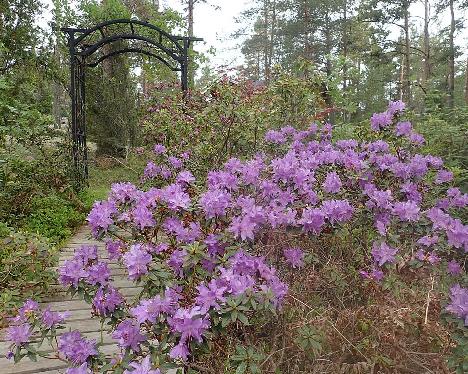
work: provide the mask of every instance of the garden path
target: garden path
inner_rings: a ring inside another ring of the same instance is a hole
[[[99,318],[92,317],[89,305],[76,296],[71,298],[60,285],[54,285],[50,296],[42,300],[42,306],[50,305],[52,310],[59,311],[70,311],[70,316],[67,320],[66,329],[60,331],[65,333],[69,329],[78,329],[87,337],[103,343],[101,349],[102,353],[111,354],[119,352],[119,348],[109,334],[105,332],[101,335],[101,327]],[[75,249],[83,245],[97,245],[99,257],[109,262],[113,279],[113,284],[129,302],[137,296],[141,289],[128,279],[124,268],[114,260],[110,260],[104,244],[92,239],[88,227],[82,227],[68,242],[61,251],[59,259],[59,264],[72,257]],[[4,334],[0,334],[0,374],[30,374],[34,373],[53,374],[64,373],[67,364],[58,359],[49,359],[38,357],[37,362],[32,362],[26,357],[16,364],[6,359],[5,354],[9,346],[3,339]],[[45,341],[39,350],[52,352],[52,347]]]

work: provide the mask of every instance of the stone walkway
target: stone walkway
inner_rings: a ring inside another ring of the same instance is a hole
[[[90,308],[88,304],[78,299],[78,295],[72,298],[58,285],[54,285],[53,296],[43,299],[42,306],[50,305],[52,310],[59,311],[70,311],[70,316],[66,322],[66,329],[60,330],[62,334],[70,329],[78,329],[88,338],[96,339],[97,343],[101,341],[100,322],[98,318],[92,318]],[[66,364],[58,359],[52,360],[38,357],[37,362],[32,362],[26,357],[22,359],[19,363],[14,365],[12,361],[6,359],[5,354],[7,350],[8,344],[3,338],[3,333],[0,336],[0,374],[26,374],[37,373],[56,374],[65,372]],[[75,235],[64,247],[61,252],[59,259],[59,264],[72,257],[75,249],[83,245],[98,245],[99,258],[108,262],[109,258],[103,243],[92,239],[89,231],[86,227],[82,227]],[[113,260],[108,263],[113,277],[113,285],[126,297],[128,301],[132,301],[137,296],[141,289],[128,280],[123,269],[120,264]],[[104,333],[102,337],[103,345],[100,350],[104,353],[111,354],[119,352],[119,349],[109,334]],[[40,348],[41,351],[52,351],[52,347],[45,340],[43,344]]]

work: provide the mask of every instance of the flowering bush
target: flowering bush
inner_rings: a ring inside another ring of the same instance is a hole
[[[372,115],[371,128],[378,139],[362,142],[353,139],[332,141],[332,126],[312,124],[302,131],[289,126],[267,132],[265,152],[244,161],[230,158],[221,169],[209,171],[204,188],[197,186],[191,172],[184,167],[190,160],[190,154],[170,155],[164,146],[158,145],[154,148],[154,159],[147,164],[142,180],[147,188],[141,189],[130,183],[114,184],[107,200],[96,202],[87,219],[94,236],[105,241],[110,258],[121,260],[128,272],[128,277],[143,287],[139,302],[130,306],[113,286],[108,265],[98,257],[97,247],[82,247],[59,270],[60,282],[89,301],[94,313],[109,324],[122,352],[120,358],[110,360],[100,353],[96,344],[85,339],[76,331],[61,335],[58,347],[59,355],[75,366],[68,373],[114,370],[122,372],[153,372],[151,363],[161,368],[186,364],[212,339],[242,325],[250,325],[261,313],[272,316],[284,305],[289,290],[277,268],[286,266],[302,269],[308,262],[306,250],[297,244],[311,237],[322,238],[338,235],[344,230],[366,227],[360,239],[365,245],[355,248],[352,255],[366,258],[361,274],[364,282],[382,283],[408,268],[426,269],[435,276],[445,270],[462,283],[466,279],[461,265],[468,251],[468,227],[457,217],[468,204],[468,195],[448,186],[453,176],[438,157],[416,153],[424,140],[403,117],[405,105],[399,101],[390,103],[386,112]],[[8,332],[13,348],[11,355],[19,359],[26,352],[31,353],[29,339],[35,328],[46,337],[50,333],[49,324],[39,322],[38,312],[33,308],[32,314],[21,311]],[[467,289],[458,285],[451,288],[451,300],[446,311],[468,323]],[[277,252],[268,245],[271,233],[281,233],[285,246]]]
[[[224,75],[201,90],[191,90],[189,101],[184,101],[177,95],[166,95],[160,98],[160,90],[155,91],[146,115],[142,122],[143,132],[143,145],[147,146],[156,143],[163,143],[173,151],[178,147],[182,150],[186,147],[190,148],[196,160],[191,166],[191,172],[198,177],[215,167],[219,167],[227,158],[235,156],[251,157],[260,147],[262,138],[268,128],[278,128],[288,123],[298,126],[304,125],[320,114],[325,105],[321,96],[322,88],[321,84],[323,77],[307,74],[296,77],[282,71],[269,86],[243,78],[236,78]]]

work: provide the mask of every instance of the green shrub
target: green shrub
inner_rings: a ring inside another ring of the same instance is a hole
[[[211,168],[215,168],[231,157],[249,157],[261,150],[260,142],[267,130],[281,127],[287,124],[293,125],[300,128],[310,123],[319,115],[325,104],[321,95],[321,87],[316,76],[299,78],[286,73],[279,73],[276,80],[270,85],[265,86],[241,79],[235,79],[225,76],[214,82],[204,90],[195,90],[191,93],[190,100],[184,102],[179,95],[170,95],[162,99],[156,97],[148,110],[148,114],[143,122],[143,145],[152,147],[156,143],[162,143],[173,150],[190,150],[192,163],[191,170],[201,175]]]
[[[46,237],[52,241],[57,243],[72,235],[73,229],[79,225],[84,221],[85,217],[84,213],[77,211],[75,207],[68,201],[61,197],[56,195],[49,195],[44,197],[37,197],[32,200],[31,205],[31,213],[25,221],[25,227],[28,231],[36,233]]]
[[[30,297],[36,297],[44,293],[55,278],[55,272],[50,268],[57,262],[56,250],[50,244],[48,240],[38,235],[24,232],[16,232],[2,224],[1,226],[0,247],[1,245],[0,258],[0,320],[4,321],[7,314],[20,302]]]

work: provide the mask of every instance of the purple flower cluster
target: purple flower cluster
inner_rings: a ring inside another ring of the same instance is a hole
[[[108,286],[109,287],[100,287],[97,291],[93,299],[92,304],[93,309],[96,314],[100,316],[108,316],[112,314],[117,308],[122,306],[124,302],[124,298],[119,291],[112,287]]]
[[[294,268],[302,268],[304,265],[304,253],[301,249],[297,248],[284,249],[283,254],[287,262]]]
[[[146,356],[142,361],[141,363],[136,362],[132,362],[128,365],[133,369],[129,370],[125,370],[123,374],[161,374],[161,373],[160,369],[152,370],[151,360],[150,362],[150,356]]]
[[[110,270],[108,267],[107,263],[99,261],[97,253],[97,246],[83,246],[75,251],[73,258],[65,261],[58,271],[59,277],[59,281],[62,285],[77,288],[80,281],[90,285],[107,285],[110,279]]]
[[[375,243],[373,244],[372,253],[373,258],[375,262],[378,266],[382,266],[386,263],[391,263],[395,261],[395,256],[398,252],[397,249],[391,247],[384,242],[380,242],[382,243]]]
[[[148,252],[146,248],[141,244],[135,244],[131,246],[129,251],[123,255],[123,261],[128,270],[128,274],[130,279],[135,280],[140,278],[144,274],[148,273],[148,266],[152,260],[152,256]]]
[[[451,253],[461,249],[468,252],[468,227],[451,215],[453,210],[468,206],[468,195],[455,188],[449,188],[444,196],[434,204],[427,196],[431,185],[437,185],[437,192],[448,186],[453,178],[452,171],[444,169],[441,158],[416,153],[417,146],[424,142],[424,138],[415,132],[410,122],[401,119],[405,106],[402,101],[390,102],[385,112],[373,114],[370,127],[388,139],[361,143],[353,139],[332,142],[332,126],[311,124],[306,130],[297,130],[290,126],[267,132],[265,139],[275,150],[274,154],[260,153],[248,161],[231,158],[220,169],[209,171],[205,190],[198,194],[192,173],[184,168],[188,155],[170,155],[162,144],[154,147],[155,159],[146,165],[143,178],[146,186],[158,177],[158,187],[140,189],[129,183],[113,184],[108,200],[95,204],[88,218],[93,234],[107,239],[106,247],[110,258],[122,260],[131,280],[139,280],[152,269],[149,279],[159,275],[183,286],[168,288],[160,294],[154,294],[127,308],[121,294],[109,284],[110,272],[107,264],[99,261],[95,249],[89,247],[80,249],[60,270],[60,283],[74,287],[84,283],[93,289],[93,307],[95,314],[109,318],[117,309],[127,313],[112,332],[122,348],[142,355],[141,345],[152,337],[152,331],[169,331],[169,357],[186,360],[190,353],[190,344],[204,341],[228,303],[233,299],[252,298],[259,303],[280,307],[289,289],[265,259],[248,254],[241,250],[233,252],[229,249],[245,241],[254,246],[263,235],[273,230],[285,235],[290,232],[316,236],[327,235],[335,229],[371,222],[369,229],[376,238],[369,252],[372,260],[361,274],[364,278],[380,281],[395,261],[417,258],[427,266],[443,263],[451,275],[459,275],[463,271],[457,262],[449,261]],[[92,347],[76,337],[67,343],[74,353],[64,354],[76,364],[81,364],[83,357],[94,355]],[[464,289],[454,287],[448,310],[461,318],[466,318]],[[303,268],[305,253],[297,247],[283,250],[285,261],[293,268]],[[141,360],[134,360],[126,372],[155,374],[148,356]],[[400,243],[393,234],[409,228],[417,226],[418,237],[413,236]],[[128,242],[111,239],[117,227],[133,234]],[[183,288],[193,277],[197,273],[196,283],[190,285],[189,297]],[[48,315],[49,324],[60,323],[57,316]],[[393,142],[396,138],[404,146],[396,152]],[[17,340],[21,341],[21,331],[25,336],[27,330],[17,330]],[[36,313],[32,305],[22,314]]]
[[[59,338],[58,349],[60,353],[64,355],[65,358],[75,364],[81,365],[81,364],[85,363],[90,356],[94,356],[98,354],[96,347],[96,342],[88,340],[82,337],[81,333],[77,330],[65,333]]]
[[[134,320],[130,319],[126,319],[119,324],[116,328],[112,334],[113,338],[118,340],[119,346],[124,349],[131,349],[135,352],[140,352],[140,343],[146,341],[146,336],[142,335],[140,331],[139,324]]]
[[[449,312],[460,318],[464,321],[466,327],[468,324],[468,288],[463,288],[457,284],[452,286],[450,290],[450,302],[446,308]]]
[[[28,343],[30,338],[32,334],[32,330],[31,325],[27,323],[22,324],[9,326],[6,330],[5,336],[8,341],[17,346],[19,346],[23,344]]]

